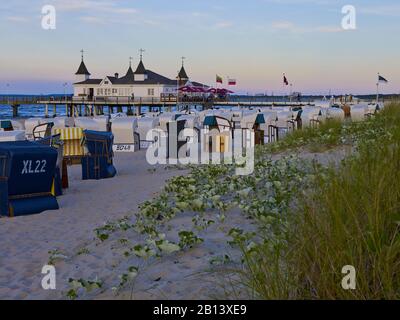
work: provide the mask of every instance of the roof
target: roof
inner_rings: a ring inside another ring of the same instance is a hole
[[[164,85],[170,85],[176,86],[176,80],[170,79],[154,72],[150,70],[146,70],[147,77],[148,78],[142,81],[134,79],[134,74],[130,68],[126,75],[122,77],[118,78],[113,77],[108,75],[108,79],[109,79],[113,85],[157,85],[157,84]],[[92,84],[99,85],[104,79],[89,79],[84,81],[76,83],[74,84],[81,84],[83,85],[88,84]]]
[[[103,80],[104,79],[87,79],[87,80],[75,83],[73,84],[96,84],[96,85],[100,84]]]
[[[198,82],[191,82],[192,85],[196,87],[200,87],[209,88],[209,86]]]
[[[82,60],[80,65],[76,73],[74,74],[79,75],[90,75],[90,74],[83,60]]]
[[[181,79],[189,79],[189,78],[184,68],[184,66],[182,66],[180,71],[178,75],[178,78]]]
[[[146,70],[142,61],[141,59],[140,61],[137,68],[135,72],[135,74],[146,74]]]
[[[134,74],[133,70],[132,69],[130,65],[129,68],[126,74],[126,76],[133,76]]]

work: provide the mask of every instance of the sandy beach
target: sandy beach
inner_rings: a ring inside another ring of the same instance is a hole
[[[74,254],[75,251],[93,241],[94,235],[93,230],[109,220],[117,219],[136,209],[137,205],[145,200],[150,198],[163,187],[164,181],[179,172],[160,168],[153,174],[147,170],[151,167],[145,162],[144,152],[127,154],[118,154],[115,158],[115,163],[118,170],[118,176],[113,179],[97,181],[82,181],[80,166],[69,167],[70,188],[66,190],[64,195],[58,198],[60,210],[56,211],[49,211],[36,215],[21,217],[0,219],[0,237],[3,244],[2,254],[0,258],[0,298],[6,299],[45,298],[60,297],[60,293],[46,292],[41,289],[41,268],[49,259],[49,251],[56,249],[68,255]],[[60,286],[62,281],[60,276]]]
[[[215,298],[221,291],[222,287],[217,273],[208,273],[211,258],[227,252],[234,257],[235,253],[227,246],[225,234],[231,227],[241,225],[245,219],[239,211],[230,213],[229,220],[223,228],[210,227],[202,245],[191,250],[170,255],[145,266],[138,258],[125,259],[119,238],[128,238],[130,243],[141,240],[141,236],[134,232],[113,235],[108,241],[102,243],[96,238],[94,230],[109,221],[115,221],[125,216],[132,216],[139,204],[151,199],[164,185],[166,180],[172,176],[184,174],[185,171],[158,166],[155,170],[145,161],[145,150],[136,153],[116,154],[114,161],[119,174],[113,179],[94,181],[82,181],[80,166],[69,167],[70,188],[65,191],[64,195],[58,198],[60,210],[48,211],[36,215],[0,219],[0,240],[2,244],[2,254],[0,258],[0,299],[66,299],[69,278],[101,279],[105,286],[94,294],[96,298],[121,299],[180,299]],[[133,289],[122,291],[117,295],[110,289],[119,283],[118,276],[127,270],[130,264],[139,265],[145,271],[138,276]],[[57,286],[56,290],[43,290],[41,286],[42,274],[42,267],[47,264],[55,251],[59,258],[55,261]],[[183,213],[165,226],[165,233],[176,234],[178,230],[192,226],[192,215]],[[95,298],[90,295],[86,295],[82,298]]]
[[[95,230],[108,222],[112,222],[127,216],[132,219],[140,204],[154,197],[163,187],[167,179],[188,172],[163,166],[153,167],[147,164],[144,150],[136,153],[116,154],[115,159],[118,174],[115,178],[96,181],[82,181],[80,166],[69,167],[70,188],[59,198],[60,210],[43,212],[37,215],[0,219],[0,240],[4,244],[0,264],[0,299],[68,299],[67,293],[70,288],[69,279],[100,280],[103,288],[84,293],[78,298],[87,299],[215,299],[244,297],[240,291],[233,292],[231,275],[228,271],[241,256],[241,251],[228,245],[227,234],[231,228],[239,227],[247,231],[257,230],[253,220],[249,220],[238,208],[226,212],[227,218],[223,223],[217,223],[198,233],[205,241],[191,249],[177,252],[157,258],[146,260],[133,256],[124,256],[127,247],[143,242],[144,238],[133,229],[111,233],[110,238],[103,242],[96,237]],[[193,213],[184,211],[162,226],[162,231],[170,241],[178,242],[177,233],[181,230],[187,230],[193,227]],[[57,290],[43,290],[41,284],[43,276],[41,272],[43,266],[49,263],[53,256],[56,269]],[[346,155],[345,150],[338,149],[331,152],[317,154],[301,151],[300,156],[306,159],[313,158],[324,164],[339,161]],[[138,267],[140,271],[132,284],[116,292],[121,277],[132,266]],[[226,254],[230,259],[227,264],[221,260]],[[208,212],[206,218],[215,218],[215,213]],[[278,159],[282,156],[278,155],[274,159]]]

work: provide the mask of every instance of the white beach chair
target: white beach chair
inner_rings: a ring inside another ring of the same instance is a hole
[[[131,117],[124,117],[112,119],[112,132],[114,136],[114,141],[113,150],[116,152],[133,152],[139,150],[140,146],[140,138],[138,133],[136,132],[138,127],[138,119]]]
[[[152,140],[147,140],[147,135],[150,131],[154,129],[159,125],[159,121],[158,118],[152,117],[145,117],[141,118],[138,118],[137,121],[137,132],[139,135],[140,143],[140,147],[141,149],[145,149],[149,147],[149,145],[153,143],[158,138],[154,137],[156,138]]]
[[[351,106],[351,117],[352,121],[357,122],[359,122],[365,120],[367,116],[369,110],[367,104],[357,104]]]
[[[43,119],[39,118],[30,118],[26,119],[24,124],[25,128],[25,134],[27,139],[29,140],[33,140],[33,132],[34,128],[41,124],[42,124]]]
[[[16,130],[12,131],[0,131],[0,142],[7,142],[18,141],[22,141],[26,140],[25,133],[25,131],[23,130]]]
[[[340,108],[334,107],[330,107],[326,109],[326,119],[329,120],[329,119],[333,120],[344,121],[345,117],[345,112]]]
[[[162,130],[166,132],[167,130],[167,123],[173,121],[175,121],[175,116],[176,118],[177,113],[163,113],[158,116],[159,124],[158,128],[159,127]]]
[[[57,129],[62,129],[70,127],[74,127],[74,119],[71,117],[56,117],[52,119],[54,125],[53,129],[59,128]]]
[[[320,123],[320,119],[319,117],[321,113],[321,108],[317,107],[303,107],[303,110],[301,114],[301,122],[302,128],[312,127],[316,127]]]
[[[84,130],[89,130],[106,132],[108,131],[109,123],[108,117],[99,117],[91,118],[81,117],[77,117],[79,118],[75,118],[75,127],[78,127],[83,129]]]

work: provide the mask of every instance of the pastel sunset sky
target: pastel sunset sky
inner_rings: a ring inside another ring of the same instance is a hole
[[[350,93],[358,94],[375,92],[378,71],[390,82],[381,89],[387,93],[400,93],[400,74],[399,65],[400,1],[395,0],[160,0],[14,0],[0,2],[0,93],[63,93],[63,83],[68,82],[68,91],[72,91],[71,87],[80,59],[80,50],[85,49],[85,62],[93,77],[126,73],[131,55],[135,67],[139,59],[139,48],[145,48],[144,63],[147,68],[174,79],[184,56],[187,73],[192,79],[212,85],[216,74],[237,79],[236,92],[279,94],[287,92],[282,85],[282,72],[286,74],[294,90],[309,94]],[[343,5],[352,5],[356,8],[357,30],[344,30],[341,26]],[[54,5],[56,12],[56,30],[44,30],[41,26],[42,15],[41,10],[44,5]]]

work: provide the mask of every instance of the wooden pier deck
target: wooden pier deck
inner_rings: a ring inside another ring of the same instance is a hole
[[[105,111],[112,113],[116,111],[121,113],[124,107],[128,110],[128,114],[141,114],[142,107],[147,107],[151,110],[170,109],[178,105],[182,108],[193,105],[200,106],[204,109],[215,107],[233,106],[244,107],[267,107],[290,106],[298,106],[307,105],[310,103],[290,102],[274,102],[263,100],[258,97],[240,98],[229,96],[223,99],[217,98],[210,99],[205,97],[179,97],[178,102],[175,96],[165,96],[150,98],[112,97],[96,97],[90,98],[86,97],[56,96],[0,96],[0,106],[11,106],[13,110],[13,117],[18,117],[18,108],[23,105],[45,105],[45,116],[49,116],[49,110],[52,109],[55,115],[57,106],[65,106],[67,116],[88,115],[98,115],[105,114]]]

